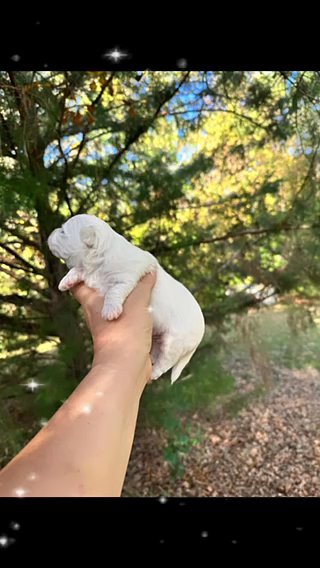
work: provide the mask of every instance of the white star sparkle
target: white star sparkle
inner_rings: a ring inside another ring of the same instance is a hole
[[[202,539],[203,538],[207,538],[208,536],[208,532],[206,531],[202,531],[201,534]]]
[[[19,62],[21,58],[22,57],[17,54],[14,54],[11,58],[11,60],[15,62]]]
[[[0,540],[0,546],[3,548],[7,547],[9,544],[9,538],[5,535],[1,535]]]
[[[167,502],[167,498],[163,496],[162,495],[159,499],[159,501],[161,504],[165,504]]]
[[[27,492],[24,488],[20,487],[21,488],[16,488],[14,491],[15,495],[19,497],[23,497],[26,493]]]
[[[82,413],[89,414],[92,410],[92,406],[88,404],[87,404],[83,406],[81,410]]]
[[[187,67],[187,60],[184,58],[182,58],[177,61],[177,65],[179,68],[183,68],[183,69]]]
[[[20,528],[20,524],[16,522],[11,522],[10,524],[10,528],[13,530],[19,530]]]
[[[32,481],[36,480],[38,476],[34,473],[32,473],[26,478],[31,481]]]
[[[104,54],[104,57],[106,57],[112,61],[116,63],[120,61],[122,59],[128,57],[128,53],[120,51],[117,47],[115,48],[114,48],[110,51]]]
[[[38,388],[44,384],[40,383],[39,383],[33,379],[32,379],[27,383],[23,384],[23,386],[24,386],[33,392]]]

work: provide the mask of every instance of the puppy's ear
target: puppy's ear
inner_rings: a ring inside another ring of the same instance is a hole
[[[92,248],[96,245],[97,237],[95,229],[93,226],[88,226],[86,227],[82,227],[80,230],[80,238],[81,240],[87,247]]]

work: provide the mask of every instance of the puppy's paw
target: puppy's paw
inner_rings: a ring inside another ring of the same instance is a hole
[[[110,321],[117,319],[121,314],[123,310],[123,308],[122,304],[110,303],[105,303],[102,310],[101,314],[103,319]]]
[[[80,282],[79,278],[74,277],[68,277],[68,275],[61,280],[58,286],[58,288],[61,292],[69,290],[74,287],[74,286]]]
[[[158,371],[153,367],[151,374],[150,382],[153,381],[157,380],[159,377],[160,379],[160,377],[162,373]]]

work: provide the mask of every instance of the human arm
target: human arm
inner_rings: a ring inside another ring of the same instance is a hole
[[[79,284],[71,291],[82,305],[88,326],[91,332],[94,346],[94,357],[91,369],[67,400],[49,421],[47,426],[38,433],[0,473],[0,496],[24,496],[120,496],[131,451],[141,395],[151,373],[150,353],[152,337],[152,319],[148,309],[152,288],[155,282],[155,275],[149,274],[142,279],[126,300],[120,319],[105,322],[100,315],[104,299],[83,284]]]

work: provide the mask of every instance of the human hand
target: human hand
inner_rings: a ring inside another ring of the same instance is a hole
[[[130,364],[130,373],[135,372],[141,375],[145,382],[150,378],[152,367],[150,356],[152,341],[152,317],[148,309],[150,301],[152,289],[156,281],[156,273],[150,273],[143,277],[125,301],[122,314],[117,320],[109,321],[104,320],[101,315],[104,299],[99,293],[82,283],[76,285],[70,291],[82,306],[87,324],[92,336],[94,349],[94,355],[93,366],[100,364],[108,365],[111,359],[117,358],[121,359],[125,358]]]

